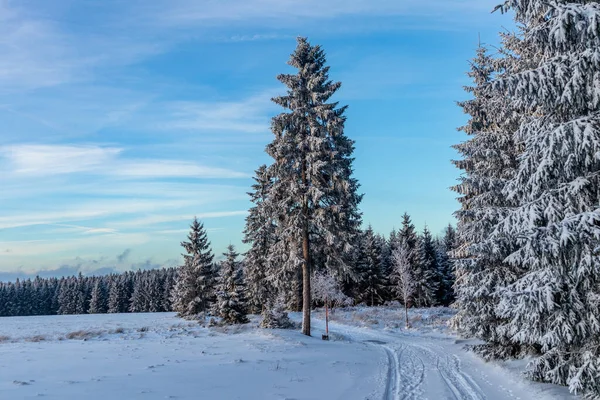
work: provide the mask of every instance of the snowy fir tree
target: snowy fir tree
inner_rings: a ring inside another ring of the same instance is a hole
[[[211,301],[214,290],[214,285],[213,256],[203,224],[194,217],[188,236],[188,241],[181,242],[181,246],[185,249],[184,260],[184,265],[180,267],[177,276],[171,299],[174,311],[177,311],[179,316],[189,318],[195,318],[201,312],[206,313],[211,306]]]
[[[288,63],[299,71],[295,74],[282,74],[277,77],[288,88],[287,95],[277,97],[272,100],[286,110],[273,118],[271,128],[275,138],[265,149],[275,162],[267,168],[267,175],[272,179],[266,199],[269,216],[266,223],[274,224],[276,241],[270,248],[269,261],[286,271],[298,273],[301,267],[302,279],[303,317],[302,332],[307,335],[311,334],[310,319],[311,298],[310,281],[314,261],[323,261],[323,267],[343,276],[350,274],[349,262],[354,244],[358,235],[361,221],[358,205],[362,196],[357,194],[358,182],[352,176],[352,155],[355,144],[344,135],[345,107],[338,107],[337,102],[328,102],[342,84],[329,81],[329,67],[325,65],[325,54],[320,46],[313,46],[304,38],[299,38],[297,47]]]
[[[245,255],[243,266],[249,304],[250,312],[257,313],[261,312],[267,304],[270,296],[275,296],[277,290],[283,286],[279,280],[278,270],[273,270],[269,261],[270,248],[275,241],[273,220],[266,209],[266,200],[271,181],[268,176],[266,164],[255,170],[255,182],[249,195],[254,206],[250,208],[246,221],[243,242],[252,245]]]
[[[414,265],[414,259],[410,246],[406,240],[401,240],[392,252],[392,275],[394,283],[395,281],[394,289],[404,305],[405,313],[405,324],[406,328],[409,328],[408,309],[412,304],[416,286],[416,282],[414,274],[415,270]]]
[[[517,155],[513,139],[514,132],[518,129],[519,117],[507,103],[506,97],[492,92],[489,87],[496,76],[506,74],[515,69],[512,54],[505,55],[500,62],[489,55],[486,47],[480,46],[471,64],[469,75],[473,81],[473,85],[464,88],[473,98],[459,104],[470,118],[467,124],[459,129],[470,136],[468,140],[453,147],[461,154],[462,159],[453,162],[463,173],[459,184],[452,188],[460,195],[461,209],[455,213],[458,220],[456,239],[456,247],[452,253],[456,279],[454,287],[455,303],[458,312],[451,322],[453,327],[464,336],[475,337],[485,341],[484,345],[476,346],[475,350],[486,358],[514,356],[520,352],[519,346],[515,346],[507,335],[497,329],[502,321],[495,309],[499,301],[498,290],[516,279],[518,272],[503,260],[510,254],[511,242],[503,238],[501,242],[489,239],[511,204],[503,193],[504,188],[516,169]],[[513,45],[519,41],[507,34],[504,42]]]
[[[444,306],[449,306],[454,300],[454,295],[453,288],[455,280],[453,262],[450,257],[450,253],[455,250],[456,242],[456,231],[452,225],[448,225],[444,231],[444,236],[436,243],[437,265],[438,270],[439,284],[436,295],[437,301],[440,304]]]
[[[96,279],[94,283],[91,295],[90,303],[88,311],[91,314],[105,313],[107,310],[107,297],[106,288],[103,281],[100,279]]]
[[[234,245],[229,245],[225,254],[224,252],[225,259],[220,264],[220,272],[216,289],[216,302],[214,306],[215,314],[221,317],[223,321],[228,324],[237,324],[249,322],[247,315],[247,308],[248,306],[240,263],[237,259],[239,255],[235,250]]]
[[[494,91],[508,98],[514,110],[524,117],[515,135],[515,142],[522,148],[517,170],[503,189],[503,194],[515,205],[498,225],[492,238],[501,244],[504,237],[517,237],[516,247],[505,260],[514,268],[521,271],[516,280],[500,290],[497,312],[504,320],[499,329],[515,343],[535,349],[539,355],[528,366],[528,373],[533,379],[566,385],[574,392],[593,398],[600,398],[600,261],[598,252],[600,237],[600,22],[600,4],[590,1],[576,1],[510,0],[502,6],[503,11],[512,10],[517,22],[526,28],[523,41],[535,56],[528,68],[500,77],[493,82]]]
[[[392,251],[398,248],[403,241],[407,245],[410,252],[411,262],[413,264],[415,264],[415,260],[417,256],[417,251],[418,237],[414,226],[408,213],[404,213],[402,219],[402,226],[395,236],[395,238],[390,237],[390,247]]]
[[[353,285],[356,289],[355,294],[357,301],[372,306],[380,304],[383,302],[387,288],[384,267],[384,248],[385,244],[374,232],[370,225],[361,236],[357,251],[358,251],[356,270],[357,280]]]
[[[124,313],[129,311],[129,297],[127,287],[128,285],[124,276],[125,275],[114,275],[110,281],[109,291],[108,306],[108,313]]]
[[[273,329],[289,329],[295,326],[293,322],[291,321],[285,308],[285,301],[283,295],[279,295],[278,297],[269,297],[265,306],[262,312],[262,319],[260,325],[262,328]]]
[[[415,278],[413,299],[414,303],[417,307],[426,307],[436,305],[436,292],[440,281],[436,256],[436,251],[432,237],[426,225],[422,234],[418,239],[415,251],[413,278]]]

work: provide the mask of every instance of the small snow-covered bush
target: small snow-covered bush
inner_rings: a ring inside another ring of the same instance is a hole
[[[295,325],[289,318],[288,314],[285,309],[283,305],[283,300],[280,298],[271,305],[271,306],[264,309],[262,314],[263,318],[260,324],[261,328],[274,329],[290,329],[295,327]]]

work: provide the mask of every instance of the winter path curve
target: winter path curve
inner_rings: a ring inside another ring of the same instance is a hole
[[[418,400],[422,399],[439,400],[445,399],[460,400],[518,400],[575,399],[565,388],[526,381],[515,369],[517,364],[487,363],[464,349],[464,345],[454,337],[439,333],[425,333],[417,331],[393,331],[353,326],[349,323],[329,322],[331,340],[354,342],[361,342],[382,353],[381,357],[387,368],[383,369],[386,375],[381,377],[382,387],[376,398],[387,400]],[[315,334],[320,335],[324,327],[324,320],[314,317]],[[525,364],[521,361],[517,366],[522,369]]]

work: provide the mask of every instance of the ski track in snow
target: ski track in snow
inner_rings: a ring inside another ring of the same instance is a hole
[[[470,364],[468,370],[464,369],[461,357],[470,356],[466,351],[455,345],[451,337],[424,336],[399,333],[390,333],[373,329],[356,327],[337,322],[330,322],[330,331],[337,333],[345,340],[365,343],[370,346],[381,348],[385,353],[387,360],[386,382],[382,394],[382,400],[454,399],[459,400],[490,400],[509,399],[513,400],[544,399],[564,399],[572,397],[557,394],[552,390],[541,390],[532,383],[522,380],[511,385],[509,373],[498,373],[494,365],[481,362],[481,366]],[[317,329],[324,327],[324,321],[315,319]]]

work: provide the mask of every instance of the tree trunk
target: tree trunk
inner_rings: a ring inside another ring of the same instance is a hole
[[[311,288],[310,275],[311,271],[309,247],[309,242],[308,229],[305,227],[303,234],[303,253],[304,261],[302,266],[303,278],[303,312],[302,333],[308,336],[311,336]]]
[[[299,266],[298,269],[296,276],[296,292],[295,307],[295,311],[302,311],[303,303],[303,266]]]
[[[409,328],[408,311],[408,302],[406,294],[404,299],[405,311],[405,324],[407,330]]]
[[[302,244],[304,261],[302,266],[303,282],[302,288],[303,298],[303,312],[302,333],[308,336],[311,336],[311,285],[311,263],[310,254],[309,231],[309,214],[307,193],[304,194],[302,210],[304,218],[304,223],[302,235]],[[306,191],[308,188],[308,181],[306,173],[307,168],[306,159],[302,163],[302,180]]]

